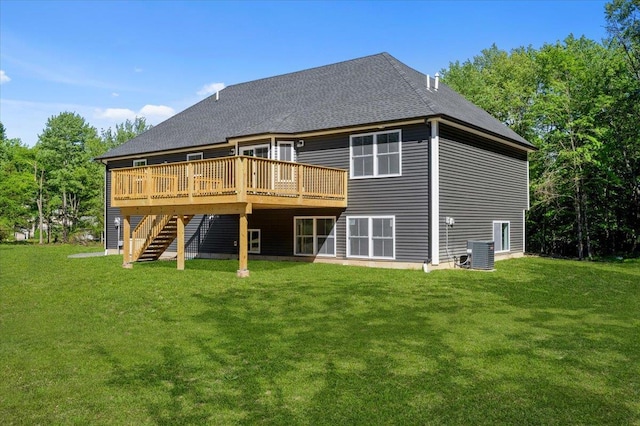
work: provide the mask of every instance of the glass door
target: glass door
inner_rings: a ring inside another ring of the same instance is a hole
[[[265,193],[269,192],[273,186],[271,169],[273,165],[266,162],[249,160],[247,163],[247,179],[248,191],[255,193]],[[253,146],[240,147],[240,155],[265,159],[270,159],[270,145],[256,145]]]

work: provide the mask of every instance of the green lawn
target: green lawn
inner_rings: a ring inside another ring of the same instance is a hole
[[[119,256],[73,259],[66,256],[87,248],[0,245],[0,424],[24,424],[428,424],[640,424],[640,262],[592,263],[529,258],[497,262],[495,272],[456,270],[430,272],[371,269],[330,265],[250,261],[251,278],[236,279],[236,261],[191,260],[181,272],[172,261],[135,264],[132,270],[122,269]]]

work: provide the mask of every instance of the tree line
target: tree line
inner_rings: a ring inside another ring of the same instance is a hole
[[[451,63],[442,73],[444,81],[468,99],[488,111],[535,145],[539,149],[530,155],[530,208],[527,219],[527,250],[531,252],[582,258],[638,253],[640,249],[640,0],[614,0],[606,5],[605,16],[609,38],[600,42],[570,35],[562,41],[546,44],[540,48],[520,47],[507,52],[494,45],[468,61]]]
[[[100,132],[79,115],[71,112],[64,112],[49,118],[34,147],[25,146],[20,139],[7,139],[4,125],[0,122],[0,241],[12,239],[14,232],[25,230],[29,233],[33,232],[40,243],[81,241],[101,238],[104,221],[104,166],[92,160],[150,128],[144,117],[129,120]]]
[[[507,52],[493,45],[468,61],[451,63],[442,72],[444,81],[468,99],[486,110],[535,145],[539,150],[529,155],[531,208],[527,216],[527,252],[583,258],[613,255],[637,255],[640,250],[640,0],[613,0],[604,8],[608,38],[600,42],[570,35],[563,40],[536,48],[523,46]],[[38,235],[39,242],[66,241],[88,234],[98,236],[103,229],[104,195],[104,168],[92,159],[148,129],[145,118],[135,118],[99,133],[76,113],[64,112],[49,119],[35,146],[31,149],[16,139],[7,139],[4,128],[0,122],[0,241],[9,237],[15,229],[26,228],[35,221],[38,229],[48,229]]]

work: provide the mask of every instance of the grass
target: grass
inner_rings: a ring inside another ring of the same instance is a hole
[[[0,246],[0,418],[3,424],[422,424],[640,424],[640,261],[590,263],[536,258],[516,259],[497,263],[495,273],[457,270],[431,272],[370,269],[330,265],[250,261],[251,278],[236,279],[236,261],[188,260],[185,271],[176,271],[174,262],[137,263],[132,270],[122,269],[120,257],[68,259],[66,255],[87,250],[81,247]]]

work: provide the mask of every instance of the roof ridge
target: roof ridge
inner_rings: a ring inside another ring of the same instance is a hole
[[[436,111],[432,102],[425,96],[423,91],[418,88],[413,82],[409,80],[405,71],[401,69],[400,65],[409,68],[418,73],[425,76],[425,78],[430,78],[419,71],[418,71],[399,61],[394,57],[386,52],[381,55],[391,64],[394,69],[401,77],[407,84],[418,96],[424,103],[426,107],[432,111],[435,115]]]
[[[225,86],[225,88],[253,83],[268,80],[284,77],[306,72],[334,66],[357,61],[378,56],[390,55],[386,52],[379,52],[381,53],[371,54],[356,58],[344,60],[332,63],[299,70],[271,76],[256,79],[242,82]],[[213,96],[213,94],[209,96]]]

